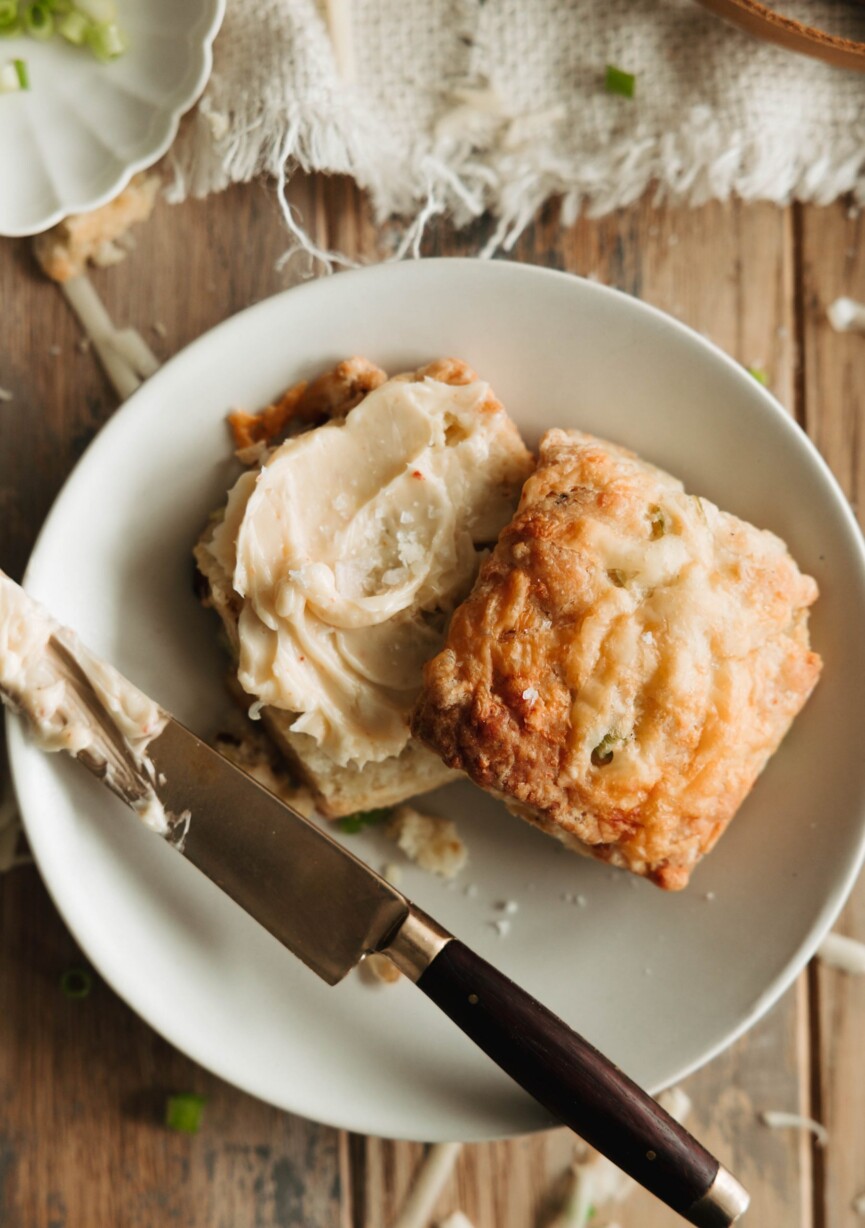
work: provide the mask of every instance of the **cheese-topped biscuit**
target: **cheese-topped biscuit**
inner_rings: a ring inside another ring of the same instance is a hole
[[[539,466],[524,488],[520,506],[468,597],[453,617],[445,647],[425,668],[425,687],[413,714],[413,732],[448,763],[498,795],[517,813],[573,847],[674,890],[685,886],[696,861],[715,844],[819,679],[821,660],[809,647],[807,611],[818,595],[815,580],[802,574],[781,540],[685,492],[681,483],[622,448],[576,431],[551,430],[542,439]]]

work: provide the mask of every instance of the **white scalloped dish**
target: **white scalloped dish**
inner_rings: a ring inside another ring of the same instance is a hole
[[[226,0],[119,0],[119,21],[131,40],[128,52],[108,65],[57,37],[43,43],[24,36],[0,40],[0,60],[26,58],[30,80],[29,91],[0,95],[0,236],[22,236],[43,231],[70,213],[86,211],[103,204],[123,188],[133,174],[153,164],[167,150],[176,133],[180,118],[201,94],[212,68],[212,43],[222,19]]]

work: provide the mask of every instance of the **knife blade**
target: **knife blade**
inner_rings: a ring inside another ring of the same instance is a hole
[[[314,824],[304,818],[171,718],[162,733],[149,745],[148,754],[157,772],[156,792],[168,813],[190,812],[189,828],[182,837],[182,854],[331,986],[337,984],[366,953],[382,949],[408,918],[411,906],[402,894]]]
[[[727,1228],[747,1210],[749,1195],[729,1171],[647,1094],[579,1034],[432,919],[314,823],[227,761],[86,648],[0,571],[0,696],[27,717],[44,749],[67,749],[172,842],[177,851],[329,984],[334,985],[367,954],[381,951],[491,1058],[554,1115],[697,1228]]]

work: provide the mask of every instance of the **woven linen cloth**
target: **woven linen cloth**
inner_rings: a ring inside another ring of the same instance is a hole
[[[350,20],[353,75],[341,56],[341,73],[323,10],[314,0],[229,0],[224,25],[216,42],[213,74],[205,94],[174,144],[172,199],[204,195],[263,172],[276,176],[286,217],[298,240],[306,242],[302,220],[293,217],[284,200],[284,184],[293,167],[351,175],[369,194],[377,219],[404,218],[403,251],[417,245],[426,219],[447,211],[459,226],[489,210],[498,221],[487,251],[509,246],[547,197],[561,195],[566,222],[583,209],[596,216],[634,201],[653,183],[662,196],[700,203],[737,194],[747,200],[830,202],[845,191],[865,198],[865,75],[835,68],[757,41],[688,0],[340,0]],[[787,0],[783,12],[841,35],[865,40],[865,6],[848,0]],[[633,99],[605,92],[607,64],[636,75]]]

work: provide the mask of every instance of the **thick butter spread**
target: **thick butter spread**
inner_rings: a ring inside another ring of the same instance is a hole
[[[311,735],[336,763],[359,765],[399,754],[409,739],[407,716],[420,687],[423,663],[440,649],[448,616],[474,583],[484,546],[494,542],[513,511],[531,460],[510,420],[482,380],[456,387],[433,380],[397,377],[372,392],[341,422],[332,422],[282,443],[257,474],[244,474],[230,493],[224,521],[215,530],[210,547],[243,600],[239,621],[239,682],[259,703],[299,714],[291,728]]]
[[[27,716],[36,744],[45,751],[64,751],[104,770],[105,781],[129,802],[148,826],[165,835],[169,823],[153,787],[153,771],[146,749],[164,728],[168,719],[162,709],[108,664],[94,656],[78,640],[73,632],[57,623],[46,610],[0,570],[0,698]]]

